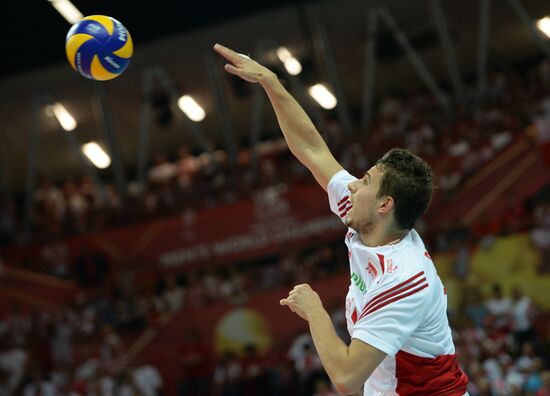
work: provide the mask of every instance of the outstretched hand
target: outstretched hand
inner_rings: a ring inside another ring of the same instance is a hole
[[[280,304],[288,306],[290,310],[294,312],[304,319],[309,320],[310,316],[318,311],[323,309],[323,305],[319,296],[310,286],[309,284],[301,284],[294,287],[289,293],[288,297],[280,300]]]
[[[251,59],[247,56],[236,52],[219,44],[215,44],[214,50],[230,62],[224,66],[226,71],[239,77],[249,82],[256,83],[261,83],[270,78],[276,77],[275,74],[268,69],[257,62]]]

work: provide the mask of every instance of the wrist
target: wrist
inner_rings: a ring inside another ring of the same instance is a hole
[[[318,321],[322,320],[327,317],[328,317],[328,314],[324,309],[322,305],[316,307],[309,312],[308,315],[308,321]]]
[[[278,84],[278,79],[277,75],[270,70],[266,70],[268,71],[263,75],[259,81],[260,84],[265,88],[273,87],[277,82]]]

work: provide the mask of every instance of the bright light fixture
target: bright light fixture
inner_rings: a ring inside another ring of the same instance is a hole
[[[61,103],[57,102],[52,105],[48,106],[47,110],[49,113],[54,115],[60,124],[62,128],[66,131],[71,131],[75,129],[77,125],[76,120],[72,116]]]
[[[279,47],[276,52],[277,54],[277,56],[282,63],[283,63],[288,59],[292,57],[291,53],[289,52],[287,48],[283,47]]]
[[[302,70],[302,66],[300,62],[295,58],[290,53],[287,48],[283,47],[279,47],[276,52],[278,57],[280,61],[284,64],[285,68],[290,75],[296,75],[300,74]]]
[[[290,75],[296,75],[300,74],[302,70],[302,66],[300,62],[295,58],[288,58],[284,63],[285,68]]]
[[[100,169],[105,169],[111,164],[111,160],[107,153],[102,149],[102,147],[95,142],[91,142],[87,143],[82,146],[82,151],[88,158],[93,164],[95,166]]]
[[[318,83],[310,87],[308,91],[311,96],[316,100],[321,107],[328,110],[332,109],[337,105],[337,101],[333,94],[322,84]]]
[[[201,122],[205,117],[205,112],[203,108],[189,95],[184,95],[178,99],[178,105],[182,112],[191,120],[195,122]]]
[[[550,17],[546,16],[538,20],[536,24],[537,28],[542,32],[549,38],[550,38]]]
[[[68,0],[48,0],[51,4],[69,23],[74,24],[79,21],[83,18],[83,14]]]

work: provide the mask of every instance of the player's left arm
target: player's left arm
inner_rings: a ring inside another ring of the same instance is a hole
[[[376,368],[386,356],[386,353],[360,340],[354,339],[348,347],[337,335],[329,315],[323,307],[319,295],[306,284],[295,286],[286,299],[281,300],[281,305],[287,305],[294,312],[308,321],[313,341],[324,368],[335,386],[339,394],[347,395],[358,391]]]

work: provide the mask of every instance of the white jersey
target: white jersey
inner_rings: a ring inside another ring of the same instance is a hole
[[[346,299],[346,315],[348,330],[352,338],[358,339],[386,353],[386,357],[364,384],[364,395],[432,395],[461,396],[465,394],[468,380],[457,364],[454,347],[446,313],[447,301],[445,290],[422,240],[413,228],[399,243],[376,247],[364,246],[357,231],[349,228],[345,240],[349,255],[351,282]],[[358,179],[343,170],[333,176],[328,185],[328,192],[331,210],[344,220],[350,207],[348,184]]]

